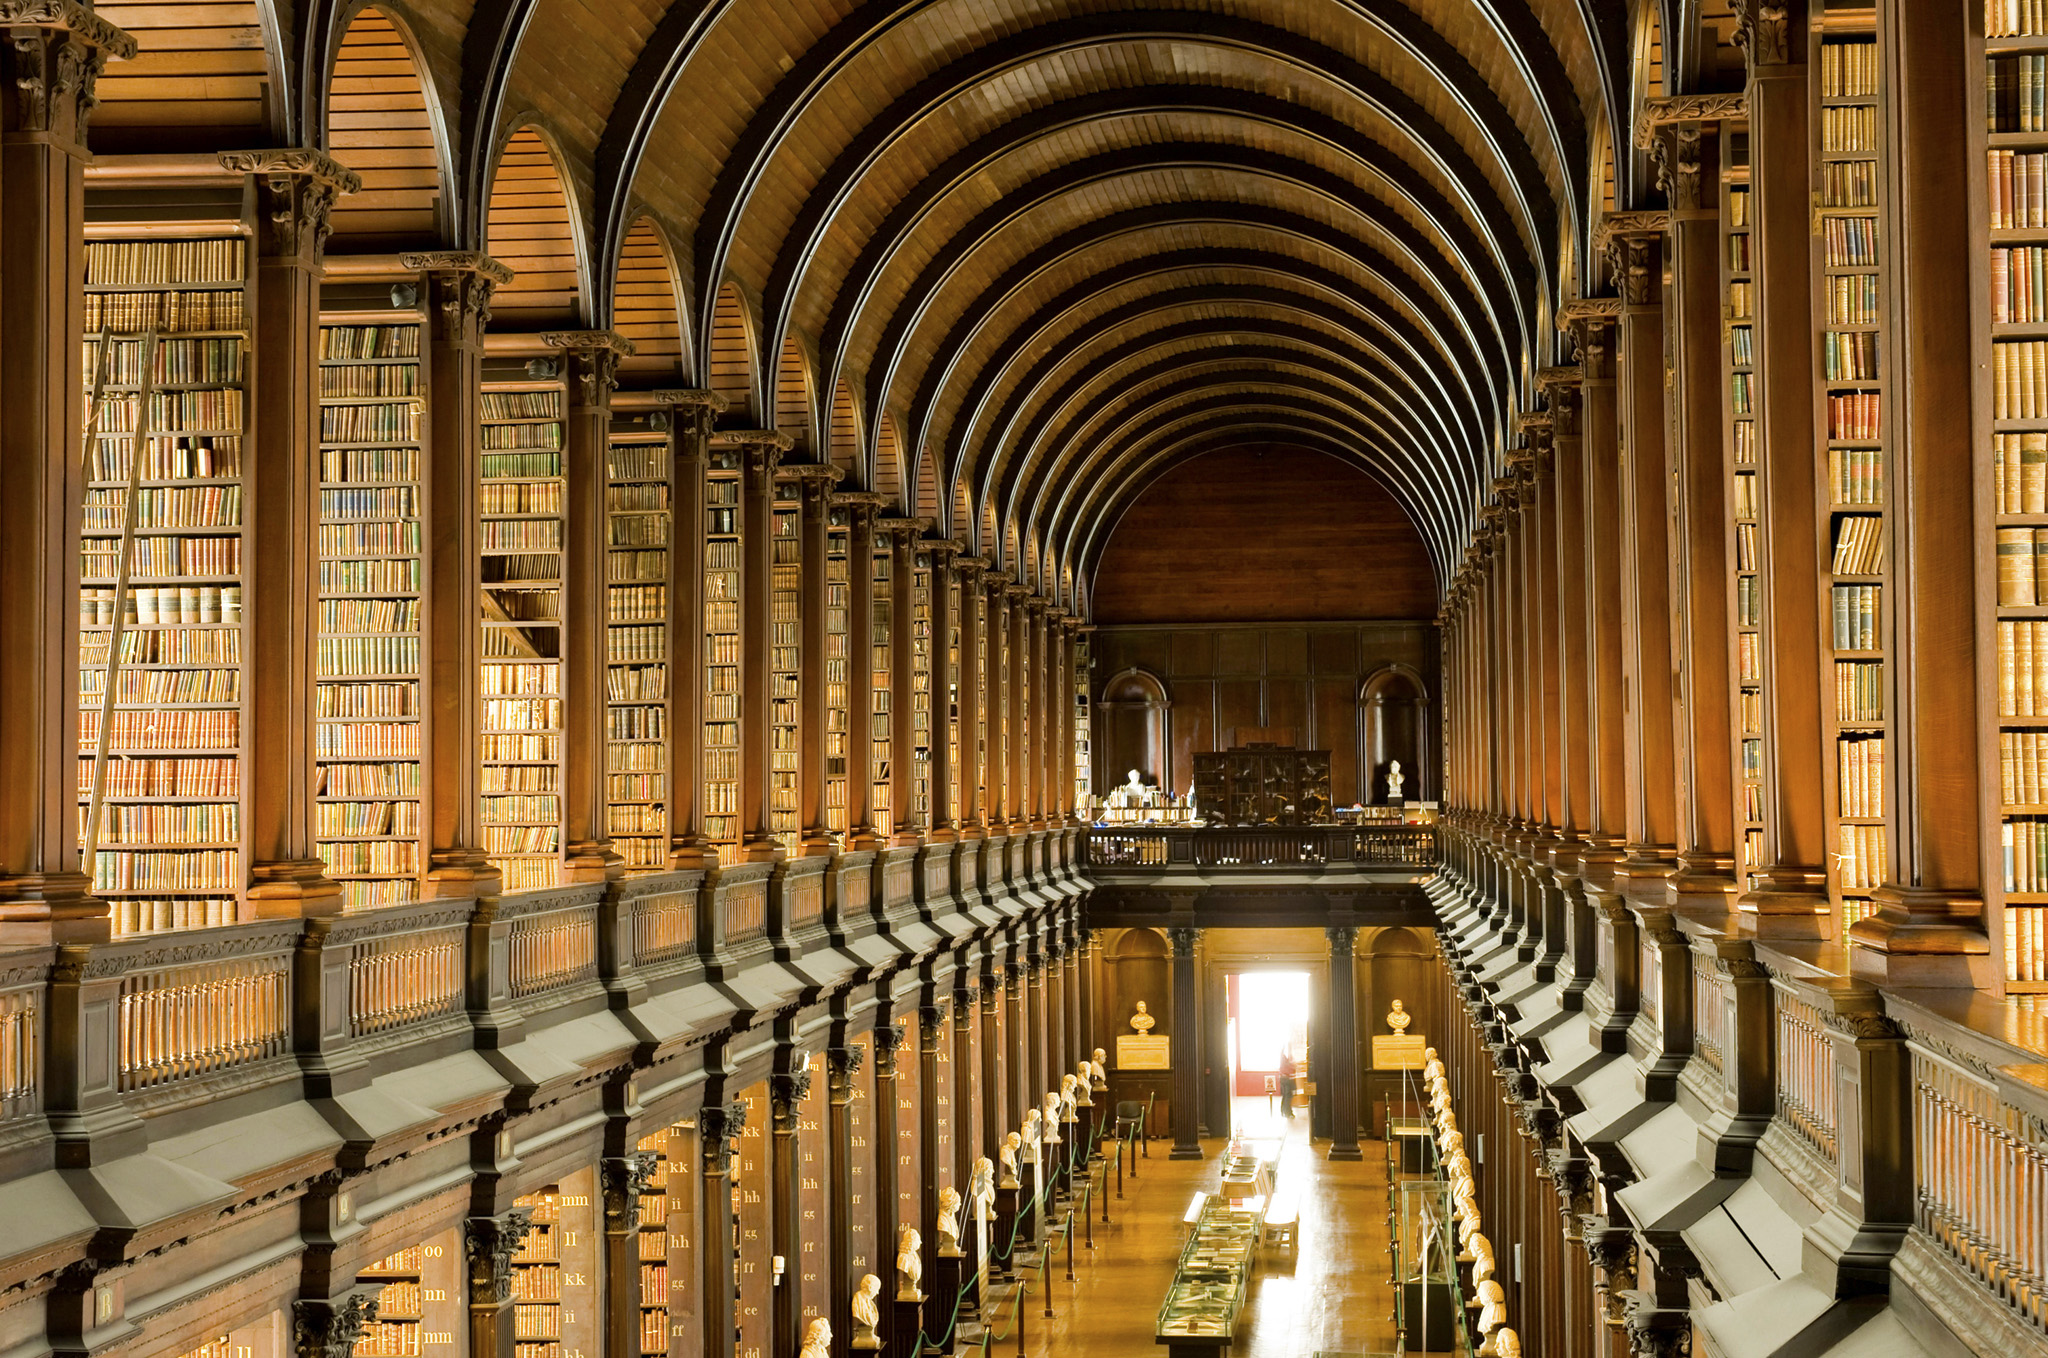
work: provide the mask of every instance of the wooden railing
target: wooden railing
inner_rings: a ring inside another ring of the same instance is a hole
[[[1778,1117],[1831,1165],[1838,1164],[1838,1105],[1834,1059],[1818,1008],[1781,983],[1773,987],[1777,1049],[1775,1080]]]
[[[0,1125],[40,1112],[40,1070],[43,1046],[41,989],[52,955],[46,951],[26,957],[9,959],[9,965],[0,971]]]
[[[558,891],[521,907],[531,912],[516,914],[510,918],[510,986],[513,997],[523,998],[548,992],[595,976],[597,904],[590,896],[594,889],[587,888],[579,895]]]
[[[635,965],[646,965],[686,955],[696,950],[697,934],[698,896],[694,890],[640,893],[631,899],[630,906],[632,953]]]
[[[1694,1051],[1703,1061],[1717,1071],[1722,1070],[1727,1039],[1727,1017],[1721,988],[1719,971],[1713,956],[1696,949],[1691,952],[1692,1005],[1694,1028]]]
[[[906,852],[899,857],[892,856],[886,860],[883,870],[883,907],[886,912],[910,908],[915,903],[916,859]]]
[[[722,887],[724,941],[729,946],[752,942],[767,936],[767,879],[763,877]]]
[[[130,1092],[251,1065],[284,1054],[288,1048],[290,968],[299,925],[295,922],[209,931],[211,938],[168,945],[144,941],[114,945],[94,956],[86,974],[119,974],[117,1088]]]
[[[1192,826],[1157,827],[1125,826],[1091,829],[1086,840],[1087,864],[1099,868],[1170,868],[1181,864],[1203,869],[1371,867],[1433,868],[1437,861],[1437,841],[1433,826],[1395,824],[1382,826],[1220,827]]]
[[[1952,1260],[1997,1296],[2043,1339],[2048,1340],[2048,1206],[2048,1121],[2012,1105],[1989,1080],[1915,1045],[1912,1054],[1915,1119],[1916,1224]]]
[[[465,949],[471,910],[467,902],[452,905],[438,902],[406,907],[346,921],[335,930],[334,945],[349,948],[350,1031],[355,1037],[387,1032],[459,1012],[463,1008]]]

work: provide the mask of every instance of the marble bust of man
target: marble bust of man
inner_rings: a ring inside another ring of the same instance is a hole
[[[1387,776],[1387,793],[1389,802],[1403,801],[1403,790],[1405,779],[1398,760],[1391,762]]]
[[[1042,1141],[1041,1116],[1039,1109],[1033,1106],[1027,1110],[1021,1130],[1021,1157],[1025,1164],[1036,1166],[1040,1164],[1040,1149]]]
[[[829,1322],[821,1317],[812,1320],[807,1328],[799,1358],[831,1358],[830,1346],[832,1333]]]
[[[1141,1000],[1136,1003],[1136,1011],[1129,1022],[1131,1028],[1141,1035],[1148,1035],[1156,1025],[1156,1019],[1149,1014],[1146,1001]]]
[[[899,1249],[896,1264],[899,1285],[897,1297],[898,1301],[922,1301],[921,1281],[922,1277],[921,1248],[921,1234],[915,1227],[904,1227],[899,1236]]]
[[[1022,1138],[1019,1132],[1014,1131],[1007,1133],[999,1152],[1003,1173],[1001,1187],[1014,1189],[1018,1187],[1019,1157],[1022,1142]]]
[[[970,1178],[968,1195],[976,1221],[985,1221],[993,1215],[996,1186],[994,1163],[988,1156],[980,1156],[974,1162]]]
[[[1107,1090],[1106,1071],[1106,1050],[1099,1047],[1094,1049],[1089,1063],[1091,1084],[1096,1091]]]
[[[1407,1013],[1401,1000],[1396,999],[1391,1002],[1391,1009],[1384,1021],[1394,1034],[1403,1035],[1412,1022],[1412,1016]]]
[[[957,1257],[961,1254],[960,1223],[961,1196],[957,1189],[947,1186],[940,1189],[937,1202],[936,1228],[939,1236],[939,1254],[944,1257]]]
[[[861,1333],[856,1334],[853,1347],[857,1349],[875,1349],[881,1347],[877,1330],[880,1322],[879,1297],[882,1283],[877,1275],[868,1273],[861,1278],[851,1303],[852,1316]]]

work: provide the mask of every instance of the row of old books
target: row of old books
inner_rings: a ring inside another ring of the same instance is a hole
[[[1882,518],[1874,515],[1844,515],[1839,518],[1834,545],[1831,572],[1836,575],[1865,575],[1882,573],[1885,568],[1887,539]]]
[[[606,767],[609,772],[630,773],[658,771],[666,768],[666,746],[658,741],[618,741],[608,744]],[[629,796],[628,800],[640,800]]]
[[[319,723],[316,738],[317,755],[322,759],[412,759],[420,756],[419,723],[410,721],[378,722],[329,722]]]
[[[104,790],[107,797],[132,798],[174,797],[184,799],[237,797],[240,789],[239,762],[233,759],[196,758],[192,759],[123,759],[107,762],[104,774]],[[83,795],[91,790],[94,761],[90,758],[79,759],[78,791]]]
[[[316,831],[323,837],[356,838],[398,835],[416,835],[419,831],[419,803],[408,800],[324,802],[316,807]]]
[[[420,366],[416,363],[326,365],[322,367],[320,379],[321,397],[331,399],[374,398],[418,395],[420,388]]]
[[[1993,148],[1988,153],[1987,167],[1990,226],[1992,230],[2041,228],[2048,225],[2048,152],[2025,152]]]
[[[521,515],[525,514],[558,515],[564,512],[564,485],[556,481],[513,481],[483,484],[480,488],[480,513],[487,515]]]
[[[235,527],[241,523],[241,500],[239,484],[177,487],[144,487],[134,491],[133,520],[135,528],[174,528]],[[84,503],[83,529],[88,532],[122,531],[129,497],[124,487],[103,487],[89,490]]]
[[[1999,712],[2001,716],[2048,716],[2048,621],[2000,619],[1996,624]]]
[[[1822,108],[1821,132],[1823,154],[1875,152],[1877,148],[1877,110],[1874,105]]]
[[[232,845],[239,841],[239,805],[233,802],[178,804],[113,805],[103,807],[99,829],[100,844],[114,846],[209,846]],[[90,809],[83,805],[78,808],[79,830],[82,835]]]
[[[236,384],[243,380],[244,344],[240,337],[170,338],[157,342],[151,364],[151,380],[155,385],[214,384]],[[112,386],[139,386],[143,380],[141,339],[109,340],[105,357],[101,357],[99,340],[89,337],[83,347],[83,369],[89,384],[98,379]]]
[[[207,704],[234,704],[240,700],[240,670],[232,668],[193,668],[189,669],[122,669],[116,687],[115,700],[124,705]],[[105,692],[106,669],[82,668],[79,673],[79,694],[81,701],[97,701]]]
[[[2008,527],[1995,530],[1997,601],[2000,606],[2033,606],[2048,599],[2048,528]]]
[[[419,667],[419,640],[417,636],[390,636],[354,635],[319,638],[317,650],[318,673],[322,677],[347,677],[390,674],[410,676],[417,674]]]
[[[2048,34],[2048,0],[1986,0],[1984,9],[1986,36],[1994,38],[2039,35]]]
[[[1843,890],[1870,891],[1883,884],[1887,867],[1887,845],[1884,825],[1838,824],[1836,857],[1837,879]]]
[[[617,702],[651,702],[664,700],[667,693],[667,676],[665,664],[614,665],[607,674],[607,700]]]
[[[1993,346],[1993,414],[1996,419],[2048,419],[2048,340],[1997,341]]]
[[[385,838],[356,841],[328,840],[320,843],[320,855],[331,874],[355,876],[376,875],[382,876],[413,875],[421,869],[418,840],[409,838]]]
[[[331,683],[321,685],[316,696],[316,715],[322,719],[360,719],[410,717],[419,715],[418,682]]]
[[[109,748],[116,751],[161,752],[186,750],[201,751],[232,751],[239,747],[240,713],[232,709],[172,708],[113,712],[108,723]],[[101,713],[92,709],[81,709],[78,720],[81,748],[90,748],[98,739]]]
[[[2048,55],[2021,53],[2017,54],[1993,54],[1987,62],[1986,99],[1986,129],[1992,133],[2037,132],[2048,130]]]
[[[416,442],[420,435],[420,409],[416,402],[386,402],[322,406],[320,438],[326,443],[367,443]],[[343,371],[371,371],[367,369],[344,369]]]
[[[198,625],[237,626],[242,620],[242,591],[240,586],[197,585],[193,586],[133,586],[128,590],[122,612],[127,625],[146,627]],[[81,626],[106,629],[114,624],[117,605],[117,591],[113,588],[81,589]],[[149,663],[127,645],[132,637],[124,637],[124,663]]]
[[[1863,736],[1837,740],[1837,765],[1839,814],[1845,817],[1860,818],[1878,818],[1884,815],[1885,738],[1881,736]]]
[[[1866,393],[1831,394],[1826,401],[1827,435],[1831,440],[1852,441],[1876,441],[1880,436],[1882,401],[1880,393]]]
[[[239,575],[241,539],[238,535],[215,536],[154,536],[133,538],[128,560],[131,578],[216,578]],[[118,538],[83,538],[81,550],[81,578],[91,580],[112,580],[119,565]]]
[[[2048,432],[1993,434],[1992,461],[1995,511],[2001,514],[2048,514]]]
[[[1879,72],[1877,47],[1874,42],[1863,41],[1831,42],[1823,43],[1820,62],[1821,93],[1823,98],[1854,98],[1875,96]]]
[[[195,437],[158,432],[145,441],[138,478],[144,481],[172,481],[196,479],[233,479],[239,476],[240,438],[220,435]],[[133,460],[133,438],[103,435],[87,452],[87,477],[92,481],[125,483],[130,477]]]
[[[1832,504],[1881,507],[1885,502],[1884,456],[1882,450],[1869,448],[1829,448],[1828,455],[1830,500]],[[1740,517],[1755,517],[1753,487],[1751,491],[1751,513]],[[2044,456],[2048,456],[2048,443],[2044,443]]]
[[[86,242],[85,250],[85,282],[88,287],[148,285],[168,285],[241,282],[246,270],[246,242],[240,238],[182,240],[166,239]]]

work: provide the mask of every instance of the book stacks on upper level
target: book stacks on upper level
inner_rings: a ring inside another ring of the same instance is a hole
[[[321,330],[320,627],[317,656],[320,777],[316,822],[321,856],[351,911],[417,901],[423,860],[421,841],[421,602],[423,541],[421,519],[422,325],[416,312],[328,316]]]
[[[962,739],[960,706],[963,665],[960,626],[965,594],[958,573],[950,569],[933,577],[933,625],[939,633],[933,645],[944,647],[943,669],[934,675],[934,719],[943,724],[942,738],[948,753],[946,768],[948,783],[943,789],[944,800],[956,824],[963,823],[966,806],[961,796],[968,776],[962,761]]]
[[[772,519],[771,627],[769,664],[770,832],[788,857],[799,854],[802,825],[799,807],[800,707],[800,666],[811,658],[801,655],[802,593],[801,481],[793,476],[777,476]]]
[[[741,713],[740,668],[741,639],[740,634],[741,580],[739,504],[740,479],[738,455],[728,448],[712,452],[705,483],[705,548],[703,598],[704,657],[702,785],[704,837],[711,846],[735,850],[739,836],[739,736]]]
[[[1752,194],[1748,178],[1746,133],[1730,131],[1721,209],[1727,419],[1723,421],[1732,480],[1730,502],[1734,534],[1733,595],[1735,691],[1737,700],[1735,812],[1740,835],[1741,888],[1752,889],[1757,871],[1765,864],[1763,764],[1765,695],[1764,624],[1766,597],[1761,573],[1759,441],[1756,436],[1755,285],[1753,273]]]
[[[480,398],[482,449],[481,577],[484,589],[483,647],[482,814],[486,851],[503,875],[504,889],[514,891],[557,885],[560,878],[563,733],[561,674],[565,484],[563,469],[564,392],[555,359],[490,360]]]
[[[1078,810],[1089,806],[1092,776],[1092,715],[1090,675],[1090,638],[1086,632],[1076,632],[1072,638],[1073,671],[1069,677],[1069,692],[1060,699],[1071,704],[1074,769],[1074,807]]]
[[[672,522],[670,441],[667,430],[648,422],[666,417],[644,416],[613,428],[608,447],[607,528],[608,595],[606,796],[609,834],[629,870],[661,870],[669,866],[669,590]]]
[[[1885,881],[1890,858],[1886,790],[1889,777],[1885,703],[1888,624],[1885,610],[1889,569],[1887,373],[1885,309],[1890,303],[1888,243],[1881,238],[1880,212],[1887,190],[1881,110],[1882,64],[1872,8],[1831,5],[1813,36],[1816,215],[1813,306],[1821,325],[1817,423],[1826,438],[1828,496],[1822,526],[1831,550],[1830,616],[1824,622],[1835,699],[1823,708],[1833,736],[1829,802],[1835,845],[1829,872],[1830,890],[1843,927],[1874,912],[1870,893]]]
[[[876,833],[885,838],[893,833],[896,824],[891,787],[891,758],[893,738],[892,620],[894,616],[893,543],[889,534],[876,534],[870,566],[873,584],[868,662],[871,666],[870,767],[872,782],[869,817]]]
[[[935,585],[930,553],[920,548],[914,552],[910,599],[913,614],[911,628],[911,655],[904,661],[911,666],[912,709],[907,736],[910,747],[905,753],[912,761],[910,823],[928,831],[932,825],[931,761],[934,737]]]
[[[244,858],[243,438],[248,337],[247,242],[235,237],[93,241],[86,246],[84,375],[100,396],[90,411],[80,552],[79,830],[95,896],[107,900],[116,934],[234,923],[247,868]]]
[[[1996,655],[1996,671],[1984,678],[1985,742],[1996,741],[1999,816],[1995,848],[1999,856],[1984,878],[1993,942],[2003,938],[2005,976],[2011,990],[2048,990],[2048,191],[2048,11],[2024,0],[1985,0],[1985,171],[1975,212],[1986,225],[1986,289],[1976,301],[1979,371],[1988,373],[1989,393],[1980,391],[1977,443],[1989,465],[1978,475],[1980,548],[1993,568],[1993,606],[1980,610],[1979,653]]]
[[[825,714],[824,783],[826,828],[840,841],[848,830],[849,621],[851,593],[848,532],[845,509],[834,509],[827,534],[826,591],[824,629],[824,702]]]

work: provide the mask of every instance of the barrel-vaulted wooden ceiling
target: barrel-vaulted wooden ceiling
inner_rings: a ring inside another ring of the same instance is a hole
[[[1599,212],[1649,193],[1627,132],[1640,97],[1707,78],[1729,0],[1571,0],[372,0],[184,0],[175,4],[101,2],[98,12],[138,36],[142,53],[104,76],[91,141],[99,155],[318,144],[360,172],[365,187],[339,211],[330,254],[426,246],[488,249],[519,272],[494,305],[494,330],[615,326],[638,342],[628,384],[713,386],[736,399],[729,425],[785,427],[804,449],[1074,603],[1117,515],[1153,478],[1198,453],[1254,442],[1317,449],[1362,464],[1408,508],[1444,575],[1455,562],[1535,369],[1554,358],[1553,309],[1580,289]]]

